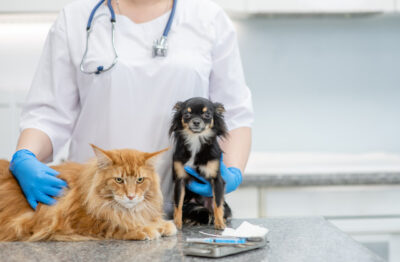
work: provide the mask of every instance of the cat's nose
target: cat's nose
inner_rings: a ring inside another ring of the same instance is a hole
[[[134,198],[134,194],[128,194],[127,196],[129,200],[133,200]]]

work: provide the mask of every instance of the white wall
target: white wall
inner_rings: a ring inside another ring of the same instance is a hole
[[[356,15],[354,16],[259,16],[234,20],[239,32],[239,39],[246,77],[252,91],[256,117],[254,125],[253,151],[358,153],[365,152],[385,152],[400,153],[400,105],[400,48],[400,15]]]

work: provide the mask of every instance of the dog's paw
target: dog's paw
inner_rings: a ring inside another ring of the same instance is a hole
[[[216,224],[215,223],[214,228],[218,230],[222,230],[226,228],[226,226],[223,222],[222,224]]]
[[[180,230],[181,228],[182,230],[182,219],[176,218],[174,218],[174,223],[176,226],[176,228]]]
[[[215,218],[214,223],[215,230],[216,229],[221,230],[225,229],[226,226],[225,221],[222,217],[222,219],[220,218]]]

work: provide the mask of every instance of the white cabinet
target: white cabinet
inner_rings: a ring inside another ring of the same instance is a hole
[[[226,201],[231,208],[234,218],[255,218],[259,217],[260,212],[259,208],[260,204],[259,199],[259,192],[260,192],[257,188],[251,187],[242,187],[231,193],[225,196]]]
[[[396,1],[397,1],[397,11],[400,11],[400,7],[399,6],[400,0],[327,0],[320,1],[318,0],[231,0],[233,1],[225,0],[214,0],[219,4],[227,11],[246,13],[252,14],[259,13],[349,13],[372,12],[392,12],[396,11]]]
[[[264,189],[261,201],[264,209],[260,216],[265,217],[298,216],[311,216],[338,217],[363,217],[386,216],[396,216],[400,217],[400,205],[394,200],[400,198],[400,186],[393,185],[391,186],[340,186],[318,187],[273,188],[268,189]]]
[[[15,150],[16,145],[19,133],[19,125],[18,125],[21,112],[21,106],[24,100],[25,94],[19,93],[13,93],[0,90],[0,118],[1,122],[0,135],[0,159],[5,159],[10,160],[12,154]]]
[[[4,12],[2,13],[9,12],[57,12],[63,8],[68,3],[74,1],[72,0],[37,0],[33,1],[19,0],[8,1],[4,0],[0,5],[0,12]]]

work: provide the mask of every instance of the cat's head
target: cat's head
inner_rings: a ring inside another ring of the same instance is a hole
[[[155,204],[154,201],[161,202],[156,204],[162,205],[162,198],[158,176],[154,168],[154,158],[163,152],[168,150],[168,148],[163,150],[152,153],[148,153],[130,149],[110,150],[106,151],[96,146],[92,145],[96,158],[96,165],[95,182],[91,191],[99,198],[105,201],[113,206],[122,207],[126,209],[135,209],[140,207],[144,207]]]

